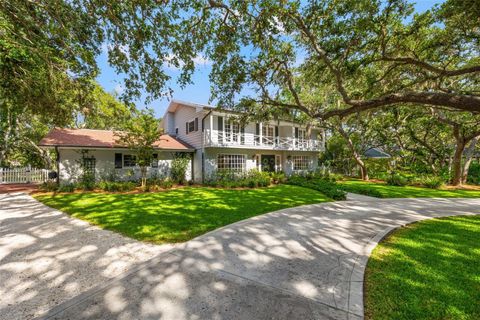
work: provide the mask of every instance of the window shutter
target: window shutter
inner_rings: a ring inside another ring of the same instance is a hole
[[[115,168],[118,169],[122,168],[122,154],[120,153],[115,153],[115,158],[114,162],[115,164]]]
[[[219,116],[217,117],[218,121],[218,131],[223,131],[223,117]]]
[[[190,133],[189,132],[188,129],[189,125],[187,121],[186,124],[186,134]]]
[[[194,131],[198,131],[198,117],[196,117],[194,121]]]

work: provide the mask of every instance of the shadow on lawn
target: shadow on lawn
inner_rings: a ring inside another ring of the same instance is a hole
[[[366,290],[367,318],[372,319],[384,318],[403,319],[475,319],[480,317],[480,281],[478,277],[480,273],[480,215],[469,217],[457,217],[433,220],[412,225],[398,231],[385,240],[373,255],[369,261],[367,272]]]
[[[117,231],[136,239],[159,243],[184,241],[219,227],[264,213],[299,205],[323,202],[328,200],[324,195],[316,191],[293,186],[284,185],[269,188],[238,190],[229,190],[209,188],[186,188],[157,193],[125,194],[104,194],[84,193],[58,195],[48,198],[41,198],[46,204],[110,230]]]

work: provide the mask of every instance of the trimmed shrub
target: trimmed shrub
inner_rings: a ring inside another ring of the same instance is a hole
[[[123,182],[107,181],[103,181],[98,183],[98,188],[108,192],[125,192],[134,190],[137,186],[136,183],[128,181],[129,182]]]
[[[395,186],[405,186],[409,184],[408,178],[400,174],[396,173],[391,173],[386,180],[386,182],[388,185]]]
[[[320,178],[314,174],[308,174],[303,176],[301,175],[294,175],[288,178],[287,184],[300,186],[316,190],[323,193],[328,197],[335,200],[346,200],[346,193],[342,190],[341,190],[336,182],[330,178],[328,179]]]
[[[272,180],[268,172],[261,172],[255,169],[253,169],[245,173],[227,170],[218,171],[207,179],[206,178],[205,184],[212,187],[233,188],[245,187],[252,188],[261,187],[265,187],[270,185]],[[282,178],[278,175],[278,179]]]

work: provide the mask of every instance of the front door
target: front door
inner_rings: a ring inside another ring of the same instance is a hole
[[[267,172],[275,172],[275,155],[261,155],[261,170]]]

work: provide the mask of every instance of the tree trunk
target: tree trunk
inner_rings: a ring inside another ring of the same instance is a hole
[[[338,129],[339,132],[345,140],[346,140],[353,157],[360,169],[361,179],[364,180],[369,180],[367,168],[361,157],[355,148],[354,144],[347,132],[346,133],[344,129],[340,125]]]
[[[458,186],[462,184],[462,157],[464,149],[466,144],[463,138],[456,138],[456,145],[455,152],[453,157],[452,166],[453,172],[452,185],[454,186]]]
[[[461,183],[466,185],[467,181],[469,168],[473,157],[476,146],[478,141],[478,137],[475,137],[470,143],[466,150],[465,149],[464,155],[465,159],[462,170]]]
[[[141,174],[141,187],[144,188],[145,188],[146,184],[147,176],[146,178],[147,174],[147,167],[143,166],[140,168]]]

